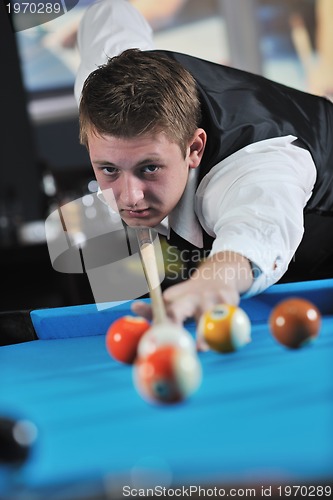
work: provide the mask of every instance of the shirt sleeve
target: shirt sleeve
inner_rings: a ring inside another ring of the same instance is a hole
[[[108,57],[113,57],[130,48],[138,48],[142,50],[150,50],[154,48],[152,29],[146,20],[130,2],[122,0],[98,0],[88,7],[79,25],[77,40],[77,45],[80,56],[80,63],[76,77],[74,91],[77,104],[79,102],[83,85],[87,76],[99,66],[107,62]]]
[[[197,216],[204,229],[215,238],[212,249],[211,255],[221,251],[230,251],[238,253],[248,258],[251,263],[255,278],[252,287],[244,296],[251,296],[259,293],[279,280],[286,271],[303,236],[303,210],[312,193],[316,177],[316,168],[309,152],[292,144],[296,137],[288,136],[262,141],[248,146],[232,155],[217,165],[204,177],[197,190],[196,205]]]

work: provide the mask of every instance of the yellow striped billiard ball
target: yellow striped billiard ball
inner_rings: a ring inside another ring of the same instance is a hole
[[[233,305],[223,304],[219,304],[204,313],[199,320],[198,329],[198,336],[201,337],[212,350],[223,353],[227,353],[235,351],[249,343],[251,340],[251,323],[249,318],[245,311],[241,308]]]

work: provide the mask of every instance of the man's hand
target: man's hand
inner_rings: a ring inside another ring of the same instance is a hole
[[[240,294],[248,290],[252,283],[253,278],[250,264],[248,260],[239,254],[232,252],[220,252],[209,258],[202,264],[197,269],[188,280],[170,287],[164,291],[163,296],[165,303],[167,313],[171,320],[178,324],[182,324],[186,319],[194,318],[197,322],[203,313],[217,304],[224,303],[238,305],[240,298]],[[139,302],[135,302],[132,307],[132,311],[151,320],[151,309],[149,304]]]

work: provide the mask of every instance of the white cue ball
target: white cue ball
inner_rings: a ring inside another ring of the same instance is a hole
[[[177,346],[183,350],[186,350],[192,353],[196,353],[197,352],[195,340],[187,330],[183,327],[170,322],[171,323],[166,323],[154,325],[145,332],[138,345],[137,356],[139,357],[145,357],[156,351],[156,349],[162,346],[169,345]]]

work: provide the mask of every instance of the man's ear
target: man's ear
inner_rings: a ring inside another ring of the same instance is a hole
[[[207,139],[207,135],[204,129],[198,128],[195,132],[192,139],[189,144],[188,161],[189,159],[189,168],[197,168],[201,161],[204,151]]]

